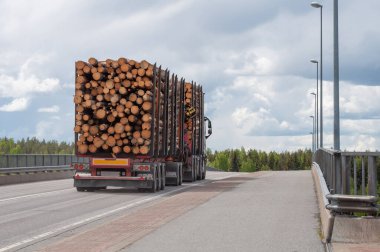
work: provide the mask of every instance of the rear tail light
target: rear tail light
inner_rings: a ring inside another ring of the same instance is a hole
[[[80,164],[79,166],[79,170],[83,170],[83,164]]]

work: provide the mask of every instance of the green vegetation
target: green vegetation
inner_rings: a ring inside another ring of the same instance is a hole
[[[74,154],[74,143],[59,142],[54,140],[47,141],[43,140],[41,141],[34,137],[30,138],[23,139],[16,141],[11,138],[3,137],[5,138],[0,138],[0,154]]]
[[[208,165],[224,171],[234,171],[249,172],[269,170],[301,170],[310,169],[312,161],[312,152],[309,150],[300,150],[293,152],[288,152],[288,151],[279,153],[271,151],[270,153],[253,149],[246,150],[242,147],[241,149],[229,149],[221,151],[217,151],[213,152],[209,149],[207,149],[206,153],[208,160]]]

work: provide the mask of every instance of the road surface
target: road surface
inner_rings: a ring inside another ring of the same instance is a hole
[[[0,187],[0,251],[151,251],[309,251],[324,251],[319,236],[318,210],[310,171],[298,171],[296,172],[263,172],[250,174],[242,173],[208,172],[207,180],[194,183],[186,183],[181,187],[169,187],[164,191],[154,194],[137,192],[133,189],[110,189],[94,192],[77,192],[72,186],[72,180],[61,180],[5,186]]]

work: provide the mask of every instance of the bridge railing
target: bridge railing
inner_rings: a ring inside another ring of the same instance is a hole
[[[73,162],[82,162],[87,158],[79,157],[75,156],[77,155],[63,154],[6,154],[4,155],[0,155],[0,169],[11,168],[20,168],[43,167],[50,167],[69,166]]]
[[[380,168],[376,163],[376,159],[380,156],[380,152],[346,152],[324,149],[318,149],[314,155],[314,161],[319,165],[331,194],[362,195],[367,195],[378,196],[378,173],[380,173]]]

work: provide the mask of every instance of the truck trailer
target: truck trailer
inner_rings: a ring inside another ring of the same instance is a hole
[[[75,170],[74,185],[78,191],[92,191],[98,189],[105,189],[109,186],[122,187],[132,187],[153,192],[164,189],[166,185],[181,185],[183,181],[191,182],[206,178],[206,140],[212,133],[211,121],[204,115],[204,95],[202,87],[194,82],[186,82],[184,78],[180,78],[159,66],[151,64],[146,61],[140,62],[123,58],[116,60],[99,61],[91,57],[88,62],[77,61],[75,65],[75,124],[74,128],[75,146],[75,154],[87,161],[71,163]]]

